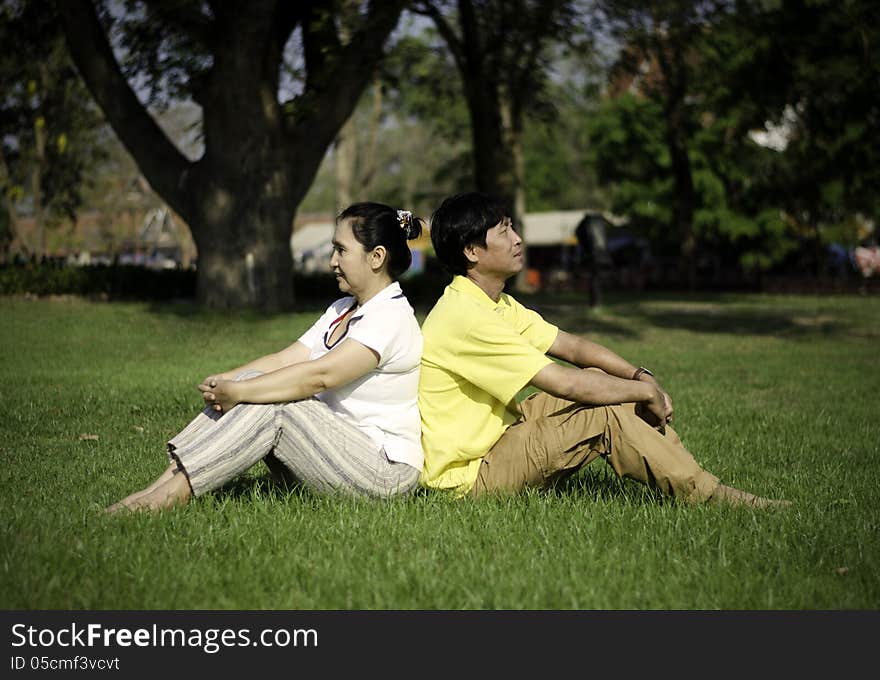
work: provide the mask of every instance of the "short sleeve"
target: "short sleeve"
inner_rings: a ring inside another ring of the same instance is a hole
[[[372,308],[362,316],[353,321],[349,328],[348,338],[356,340],[379,355],[379,365],[385,365],[395,355],[396,347],[403,335],[401,326],[406,320],[402,314],[403,309],[400,305]]]
[[[557,326],[549,323],[538,313],[522,305],[512,298],[508,298],[511,305],[511,314],[515,328],[521,334],[537,349],[542,353],[546,353],[558,336],[559,330]]]
[[[521,334],[504,319],[490,314],[471,327],[468,332],[453,338],[438,351],[437,360],[440,365],[453,365],[461,377],[505,404],[510,402],[534,377],[539,371],[552,362],[542,349],[534,345],[526,335]]]
[[[332,321],[347,309],[351,302],[352,298],[345,298],[336,301],[328,307],[315,323],[298,338],[298,342],[302,343],[311,350],[323,342],[323,334],[329,327]]]

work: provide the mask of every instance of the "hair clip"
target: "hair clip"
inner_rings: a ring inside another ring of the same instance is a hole
[[[407,210],[397,210],[397,216],[401,229],[403,229],[408,233],[413,221],[412,212]]]

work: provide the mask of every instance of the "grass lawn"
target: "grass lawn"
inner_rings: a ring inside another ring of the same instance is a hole
[[[756,493],[793,500],[792,508],[770,511],[685,505],[659,500],[636,483],[616,479],[602,462],[595,463],[554,491],[472,503],[430,493],[383,502],[325,498],[272,486],[262,464],[230,485],[185,507],[155,515],[105,516],[100,509],[153,479],[165,466],[164,443],[199,410],[198,379],[292,342],[323,308],[313,304],[298,314],[268,318],[205,313],[186,305],[108,304],[78,300],[0,299],[0,489],[2,493],[0,609],[20,609],[880,609],[880,429],[876,421],[880,385],[880,297],[608,296],[604,307],[591,313],[574,297],[536,297],[526,302],[563,327],[608,345],[633,362],[651,367],[674,398],[677,430],[700,462],[725,482]]]

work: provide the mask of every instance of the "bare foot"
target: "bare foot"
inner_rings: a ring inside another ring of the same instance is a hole
[[[785,500],[779,500],[764,498],[720,483],[709,499],[709,502],[719,504],[741,505],[755,508],[786,507],[790,506],[792,502]]]
[[[176,464],[172,462],[166,470],[153,482],[148,486],[131,494],[120,501],[109,506],[105,510],[105,512],[112,513],[116,512],[129,506],[140,498],[150,493],[171,479],[174,475],[178,468]]]
[[[112,514],[123,510],[134,511],[154,511],[186,504],[192,496],[192,492],[185,474],[178,474],[171,477],[161,484],[151,490],[145,490],[137,492],[106,508],[105,512]]]

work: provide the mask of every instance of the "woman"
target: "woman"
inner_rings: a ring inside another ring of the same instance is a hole
[[[336,220],[330,264],[341,292],[349,294],[333,303],[310,329],[286,349],[256,359],[236,369],[206,377],[198,387],[207,405],[204,411],[167,444],[171,464],[154,483],[107,508],[108,512],[123,510],[154,510],[187,503],[191,497],[216,489],[261,460],[312,489],[322,492],[338,491],[381,497],[407,493],[416,488],[423,462],[417,396],[422,337],[412,309],[396,280],[412,263],[407,240],[420,236],[422,221],[409,212],[374,203],[357,203],[344,210]]]

